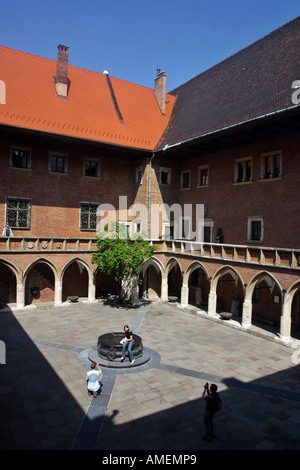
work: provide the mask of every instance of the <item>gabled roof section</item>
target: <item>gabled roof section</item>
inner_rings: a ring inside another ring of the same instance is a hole
[[[113,97],[105,75],[68,65],[68,94],[67,99],[61,99],[56,96],[54,77],[56,73],[56,61],[43,58],[0,46],[0,80],[5,83],[6,97],[6,104],[0,104],[0,124],[72,137],[145,150],[153,150],[167,125],[175,100],[174,96],[167,96],[166,114],[162,116],[154,94],[154,90],[121,80],[110,76],[110,83],[113,90]],[[118,116],[115,99],[122,116],[122,121]]]
[[[160,149],[206,136],[227,128],[233,127],[268,114],[295,107],[292,98],[293,93],[292,84],[295,80],[300,80],[300,16],[237,53],[177,88],[170,93],[177,97],[170,122],[156,149]]]

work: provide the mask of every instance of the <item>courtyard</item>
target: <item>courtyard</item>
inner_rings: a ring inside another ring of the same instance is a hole
[[[5,364],[1,364],[1,445],[2,450],[138,450],[158,451],[233,450],[297,450],[300,445],[300,395],[299,364],[295,359],[296,349],[274,341],[269,333],[259,327],[251,333],[243,331],[228,322],[214,321],[193,309],[183,309],[174,304],[159,301],[146,303],[136,309],[107,305],[102,301],[67,304],[57,307],[47,305],[12,311],[8,309],[0,315],[2,341],[5,345]],[[98,337],[105,332],[122,331],[124,324],[129,324],[134,333],[138,333],[151,357],[145,365],[116,369],[103,367],[102,392],[96,399],[87,395],[85,376],[90,367],[89,350],[96,346]],[[216,383],[224,408],[214,417],[216,438],[210,443],[201,439],[204,433],[203,418],[205,405],[201,397],[205,382]]]

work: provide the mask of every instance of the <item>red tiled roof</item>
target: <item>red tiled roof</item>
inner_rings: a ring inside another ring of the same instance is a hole
[[[300,15],[298,17],[240,51],[170,92],[177,98],[169,124],[160,141],[157,148],[161,148],[209,135],[226,128],[234,126],[270,114],[295,107],[292,98],[293,93],[292,82],[300,79]]]
[[[68,77],[70,81],[68,96],[66,100],[57,97],[53,78],[56,74],[56,61],[39,57],[0,46],[0,80],[5,83],[6,93],[6,104],[0,104],[0,124],[12,126],[45,132],[147,150],[154,149],[168,123],[175,100],[175,96],[167,95],[166,113],[162,116],[154,95],[154,90],[121,80],[116,78],[110,77],[111,82],[124,123],[121,123],[116,112],[105,75],[68,65]]]

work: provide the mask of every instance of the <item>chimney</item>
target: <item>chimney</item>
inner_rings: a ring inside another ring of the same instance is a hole
[[[165,72],[161,72],[160,69],[157,69],[157,76],[155,79],[155,96],[160,109],[162,114],[165,114],[166,94],[166,76]]]
[[[55,80],[57,97],[61,98],[66,99],[68,92],[68,75],[67,71],[68,67],[68,54],[69,48],[60,44],[58,47],[57,60],[57,68]]]

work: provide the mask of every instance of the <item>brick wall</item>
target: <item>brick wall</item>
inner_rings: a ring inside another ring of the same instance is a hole
[[[117,210],[119,205],[119,195],[126,195],[128,199],[128,207],[132,204],[139,188],[135,183],[135,167],[139,164],[128,161],[112,159],[109,154],[85,151],[68,150],[68,147],[57,147],[54,142],[52,146],[34,146],[34,140],[24,143],[16,138],[10,140],[2,141],[0,145],[0,160],[2,176],[2,183],[0,189],[0,220],[3,227],[5,223],[5,200],[6,196],[30,199],[32,205],[30,230],[13,228],[14,236],[30,236],[37,237],[41,236],[56,237],[91,237],[95,236],[95,231],[80,230],[80,202],[111,203]],[[10,168],[10,146],[16,146],[30,148],[31,152],[31,169]],[[48,170],[49,164],[49,152],[59,152],[66,155],[67,161],[67,174],[52,173]],[[84,158],[98,160],[100,165],[100,178],[95,178],[83,176],[83,164]]]
[[[298,228],[300,224],[300,186],[298,180],[300,161],[299,157],[300,147],[298,137],[286,137],[207,155],[180,162],[156,157],[152,162],[151,185],[151,204],[192,204],[195,210],[196,204],[205,204],[208,210],[206,219],[213,221],[212,241],[215,241],[216,229],[221,226],[224,236],[223,243],[234,244],[249,244],[247,237],[247,222],[249,216],[262,216],[264,221],[264,240],[257,245],[294,248],[300,246],[300,240]],[[3,140],[0,145],[0,161],[2,173],[2,180],[0,190],[0,220],[3,226],[5,222],[5,197],[10,196],[31,199],[32,206],[30,230],[14,229],[14,236],[85,237],[93,237],[96,231],[80,230],[80,202],[108,203],[119,209],[119,196],[127,196],[128,208],[134,203],[144,205],[147,215],[148,199],[148,156],[135,161],[117,159],[102,151],[78,150],[68,144],[58,146],[56,142],[46,145],[34,145],[34,138],[24,143],[19,137]],[[282,150],[282,169],[283,177],[277,180],[265,181],[260,180],[261,155],[267,151]],[[31,148],[31,170],[9,168],[10,148],[15,145]],[[252,173],[253,181],[249,183],[234,184],[234,170],[236,158],[252,157]],[[49,168],[49,151],[67,154],[67,174],[50,173]],[[100,160],[100,178],[94,178],[83,176],[83,158]],[[197,187],[198,166],[209,165],[209,187]],[[182,170],[191,170],[191,189],[180,189],[180,176]],[[160,167],[171,168],[171,185],[159,184]],[[135,171],[140,166],[144,169],[142,184],[136,184]],[[160,215],[155,232],[161,234],[163,221],[167,217]],[[147,232],[147,220],[143,220],[143,230]],[[194,211],[193,220],[197,217]]]
[[[218,226],[222,228],[224,236],[223,242],[229,244],[252,244],[247,239],[247,222],[249,216],[262,216],[264,221],[264,240],[255,244],[262,246],[295,248],[300,246],[299,228],[300,220],[300,187],[299,182],[300,160],[300,143],[297,137],[286,137],[233,149],[195,158],[184,160],[184,150],[181,162],[154,159],[153,166],[157,182],[153,182],[151,198],[153,202],[163,201],[170,205],[175,203],[186,204],[204,204],[208,207],[207,219],[213,220],[214,224],[212,241],[214,242]],[[282,150],[282,178],[264,181],[261,180],[261,154],[278,150]],[[234,175],[235,160],[246,157],[252,157],[252,175],[253,181],[248,183],[234,184]],[[209,187],[197,187],[198,166],[209,165]],[[157,183],[160,166],[171,167],[171,186],[160,185]],[[191,189],[180,189],[180,175],[182,170],[191,170]],[[195,211],[192,219],[195,220]],[[194,224],[193,230],[197,229]]]

